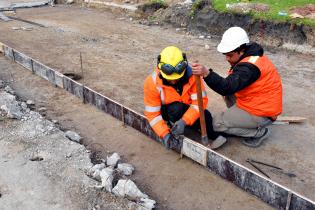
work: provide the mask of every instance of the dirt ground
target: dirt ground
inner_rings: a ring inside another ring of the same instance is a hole
[[[143,112],[142,87],[145,77],[151,73],[156,63],[156,57],[161,49],[169,45],[178,45],[187,55],[189,60],[197,59],[224,76],[228,65],[223,56],[216,52],[217,39],[200,39],[167,26],[147,26],[139,24],[137,20],[132,20],[124,15],[114,15],[104,10],[87,9],[74,6],[57,6],[55,7],[18,10],[17,16],[48,26],[44,28],[33,26],[33,31],[13,30],[11,28],[28,25],[18,21],[0,22],[0,41],[26,54],[63,73],[69,72],[81,74],[79,57],[81,51],[83,59],[83,78],[80,82],[141,113]],[[19,82],[14,83],[19,92],[45,104],[50,110],[48,115],[58,118],[65,126],[74,127],[89,141],[97,142],[112,150],[118,150],[140,168],[136,176],[148,193],[160,203],[160,207],[172,209],[205,209],[211,204],[223,209],[236,209],[244,207],[244,202],[248,209],[269,208],[232,185],[205,171],[198,165],[188,160],[179,161],[176,154],[168,151],[130,128],[122,128],[120,123],[73,98],[63,91],[56,91],[45,82],[24,72],[21,68],[14,68],[14,79]],[[274,164],[297,175],[291,178],[267,169],[264,169],[274,180],[314,200],[315,172],[314,156],[315,118],[315,95],[313,94],[315,74],[314,67],[315,61],[311,56],[275,50],[266,52],[278,68],[283,81],[284,91],[284,115],[308,117],[308,121],[304,124],[273,126],[273,134],[259,149],[248,148],[240,144],[239,139],[231,138],[226,146],[219,152],[247,166],[245,160],[250,158]],[[208,89],[209,102],[208,107],[211,112],[218,113],[225,108],[220,96]],[[8,67],[0,71],[3,77],[10,78],[9,64],[5,63]],[[204,49],[205,44],[210,46],[209,50]],[[22,77],[16,74],[21,71]]]

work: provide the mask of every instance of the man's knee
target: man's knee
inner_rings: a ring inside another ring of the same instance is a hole
[[[180,102],[174,102],[172,103],[167,105],[163,105],[162,108],[162,112],[163,118],[167,118],[165,119],[172,122],[175,122],[180,119],[181,119],[184,114],[187,110],[188,109],[188,105]]]

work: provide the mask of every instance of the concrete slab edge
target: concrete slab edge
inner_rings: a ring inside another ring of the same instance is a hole
[[[233,183],[237,186],[253,195],[257,196],[261,200],[278,209],[287,209],[291,210],[295,209],[302,210],[315,210],[315,202],[259,174],[212,150],[208,149],[207,152],[207,162],[206,167],[223,178]],[[18,51],[4,44],[0,43],[0,47],[4,53],[4,56],[17,63],[41,77],[49,81],[57,87],[62,88],[80,98],[84,103],[88,103],[93,105],[104,112],[109,114],[126,124],[132,127],[156,141],[161,142],[151,129],[149,124],[144,116],[101,94],[71,79]],[[204,149],[203,145],[197,144],[200,148]],[[180,152],[180,148],[175,148],[176,152]]]

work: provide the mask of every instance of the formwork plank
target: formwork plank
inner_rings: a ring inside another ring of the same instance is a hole
[[[68,77],[64,76],[63,79],[63,85],[64,89],[81,99],[83,100],[84,95],[83,94],[83,85],[75,81]]]
[[[46,74],[48,81],[49,81],[53,84],[55,84],[55,71],[53,69],[49,68],[48,70],[47,68]]]
[[[57,71],[55,71],[55,83],[54,84],[59,87],[62,88],[64,88],[63,83],[63,79],[64,75],[61,73]]]
[[[5,45],[3,45],[3,48],[5,57],[9,58],[9,59],[14,61],[13,49]]]
[[[32,59],[29,57],[18,51],[14,50],[14,55],[15,61],[27,69],[31,71],[32,71]]]
[[[95,98],[96,104],[102,102],[101,110],[111,115],[117,119],[121,120],[122,122],[122,116],[123,106],[120,104],[103,95],[98,93],[98,94],[95,95]]]
[[[258,197],[270,205],[279,209],[285,209],[287,199],[288,195],[288,191],[271,181],[266,179],[244,167],[225,157],[214,152],[209,150],[208,157],[208,162],[207,166],[210,170],[215,172],[223,178],[233,183],[239,187],[252,194]]]
[[[126,107],[123,107],[124,121],[124,123],[130,126],[144,134],[155,140],[159,141],[159,139],[156,135],[151,128],[151,127],[148,122],[144,116],[138,113],[137,113],[130,109]]]
[[[83,88],[83,94],[85,103],[88,103],[92,105],[96,106],[95,100],[95,96],[97,93],[93,90],[85,86]]]
[[[301,196],[294,193],[292,196],[291,201],[289,208],[289,210],[315,210],[315,203]]]
[[[48,80],[47,73],[47,72],[49,68],[50,67],[48,67],[41,63],[35,60],[33,60],[33,72],[37,75],[45,79],[46,80]]]

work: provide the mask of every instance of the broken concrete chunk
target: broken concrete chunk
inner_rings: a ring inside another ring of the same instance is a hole
[[[108,192],[112,192],[112,187],[113,177],[114,179],[113,174],[114,170],[110,167],[102,169],[100,173],[101,181],[102,183],[101,184],[105,189]]]
[[[15,91],[9,86],[6,86],[4,89],[5,91],[13,95],[15,95]]]
[[[20,105],[19,107],[16,101],[15,103],[4,105],[0,106],[1,110],[3,110],[7,113],[7,117],[11,118],[12,119],[21,119],[23,115],[23,113],[21,111]]]
[[[114,153],[109,157],[107,157],[107,161],[106,162],[108,166],[111,166],[116,167],[117,164],[120,159],[120,157],[118,153]]]
[[[66,133],[65,131],[65,136],[72,141],[80,143],[82,138],[80,135],[73,131],[67,131]]]
[[[148,198],[148,196],[140,191],[134,182],[128,179],[129,180],[122,180],[122,179],[118,181],[117,185],[113,188],[112,192],[117,196],[122,197],[126,197],[131,200],[138,200],[142,198]]]
[[[124,175],[128,176],[132,174],[134,170],[134,168],[131,164],[125,163],[119,163],[117,167],[118,171],[122,172]]]
[[[21,108],[24,110],[28,109],[27,108],[27,104],[24,102],[21,103]]]
[[[137,202],[138,204],[144,207],[144,209],[149,210],[150,210],[155,208],[156,201],[148,198],[141,198],[139,202]]]
[[[31,100],[27,100],[26,103],[28,105],[34,105],[34,102]]]
[[[102,169],[104,169],[106,167],[105,163],[100,163],[102,164],[97,164],[92,167],[87,171],[87,175],[93,178],[98,181],[101,181],[100,173]]]

